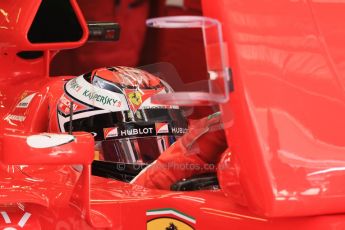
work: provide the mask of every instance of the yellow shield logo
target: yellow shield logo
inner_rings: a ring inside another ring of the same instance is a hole
[[[194,230],[194,227],[196,223],[196,219],[192,217],[177,210],[169,208],[165,208],[161,209],[151,210],[146,211],[147,221],[147,230]]]
[[[131,103],[137,106],[139,106],[142,102],[142,96],[140,92],[138,91],[134,91],[136,92],[132,92],[128,94],[128,97]]]
[[[158,219],[154,219],[147,222],[147,230],[161,230],[159,229],[166,230],[193,230],[193,228],[187,224],[179,220],[172,218],[156,218]]]

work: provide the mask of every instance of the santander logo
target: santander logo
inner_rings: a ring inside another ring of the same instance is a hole
[[[155,123],[156,134],[164,134],[169,133],[169,127],[168,123]]]

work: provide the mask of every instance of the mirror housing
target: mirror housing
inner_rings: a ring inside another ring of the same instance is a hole
[[[13,165],[28,165],[51,164],[81,164],[86,165],[92,163],[94,156],[94,139],[91,134],[83,132],[77,132],[72,135],[64,134],[57,134],[45,133],[32,135],[18,134],[5,134],[2,138],[2,148],[1,161],[6,164]]]

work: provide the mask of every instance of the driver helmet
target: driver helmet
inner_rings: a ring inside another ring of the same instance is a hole
[[[95,160],[93,164],[93,174],[128,181],[138,174],[142,168],[156,160],[158,156],[186,132],[188,123],[181,109],[176,106],[152,104],[151,96],[158,94],[164,94],[173,92],[172,88],[163,80],[143,70],[135,68],[118,66],[114,67],[100,68],[70,80],[64,85],[64,92],[57,105],[57,115],[58,125],[61,132],[76,131],[84,131],[92,133],[95,139]]]

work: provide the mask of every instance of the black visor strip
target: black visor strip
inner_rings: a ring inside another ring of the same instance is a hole
[[[134,123],[123,123],[112,127],[108,127],[103,129],[104,139],[117,139],[135,137],[161,136],[171,135],[176,136],[180,136],[187,132],[187,126],[177,126],[170,122],[158,122],[149,124],[147,123]]]
[[[106,135],[104,135],[104,129],[109,128],[113,128],[117,127],[121,130],[136,128],[135,125],[145,128],[146,124],[148,127],[147,128],[154,128],[154,130],[148,130],[152,133],[156,129],[156,123],[169,123],[168,128],[169,131],[168,134],[177,135],[183,134],[188,126],[188,121],[183,115],[181,110],[177,109],[150,109],[146,110],[139,110],[134,113],[130,111],[126,111],[112,112],[90,116],[83,117],[72,121],[73,131],[81,131],[90,132],[95,134],[95,140],[98,141],[106,139]],[[138,131],[138,136],[142,135],[145,136],[146,129],[145,131],[141,130],[141,132]],[[65,130],[69,130],[69,124],[67,121],[64,125]],[[149,135],[156,135],[155,131],[154,133]],[[130,132],[125,131],[129,134]]]

